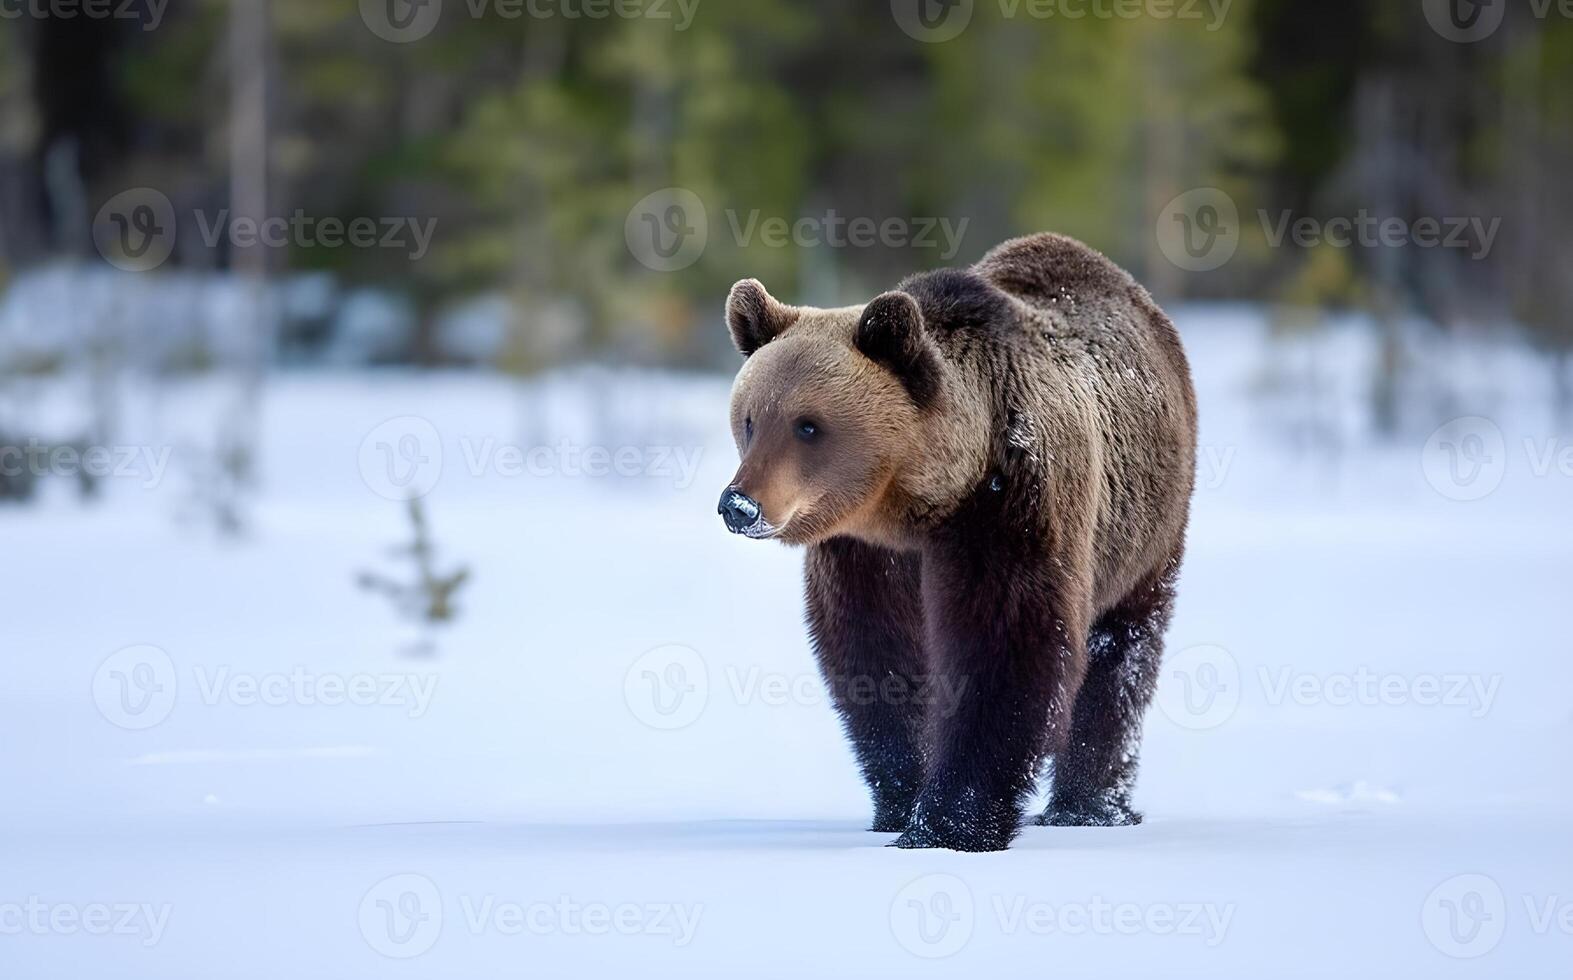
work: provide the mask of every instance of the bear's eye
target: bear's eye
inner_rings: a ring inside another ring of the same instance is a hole
[[[813,421],[806,419],[800,419],[795,423],[794,430],[797,437],[806,442],[812,441],[820,434],[819,426]]]
[[[745,420],[745,440],[751,440],[753,432],[753,425],[751,417],[747,417]]]

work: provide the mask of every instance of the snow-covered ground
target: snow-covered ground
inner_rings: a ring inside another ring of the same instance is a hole
[[[1187,564],[1160,697],[1148,720],[1137,829],[1026,829],[1011,852],[982,855],[893,850],[864,828],[868,803],[816,678],[801,622],[798,554],[725,534],[713,506],[736,461],[725,426],[725,379],[609,373],[568,374],[529,389],[486,375],[279,375],[267,388],[257,492],[240,542],[183,522],[189,454],[217,416],[209,385],[124,393],[123,475],[107,479],[102,502],[86,507],[57,479],[34,506],[0,508],[6,567],[0,595],[0,977],[35,978],[738,976],[1422,976],[1563,977],[1573,949],[1570,582],[1573,443],[1550,426],[1543,380],[1514,352],[1462,351],[1450,369],[1461,382],[1411,438],[1375,445],[1353,421],[1370,347],[1352,332],[1298,347],[1269,347],[1256,317],[1197,309],[1182,318],[1201,395],[1204,445]],[[409,524],[398,496],[422,488],[442,572],[469,567],[453,625],[422,631],[356,582],[363,570],[402,580]],[[1295,427],[1305,406],[1261,394],[1264,377],[1316,378],[1317,426]],[[27,405],[39,424],[72,431],[70,391]]]

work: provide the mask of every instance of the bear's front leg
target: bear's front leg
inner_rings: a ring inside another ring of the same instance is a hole
[[[926,676],[922,649],[923,617],[920,595],[920,559],[916,554],[897,552],[838,536],[809,549],[805,570],[809,624],[816,655],[835,709],[840,715],[874,802],[873,831],[899,832],[906,827],[923,779],[921,742],[924,706],[933,695]]]
[[[945,687],[963,692],[945,714],[934,712],[926,780],[909,824],[894,846],[907,848],[940,847],[963,851],[1004,850],[1018,832],[1023,802],[1033,789],[1042,761],[1067,735],[1076,694],[1086,670],[1085,589],[1054,574],[1060,563],[956,559],[940,551],[925,556],[923,587],[931,663],[949,677]]]

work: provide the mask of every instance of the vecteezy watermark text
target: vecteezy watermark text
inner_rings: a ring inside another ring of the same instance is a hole
[[[1222,26],[1234,0],[994,0],[1001,18],[1008,21],[1018,19],[1078,21],[1089,19],[1103,20],[1205,21],[1205,30],[1215,32]],[[959,36],[970,24],[975,8],[987,0],[890,0],[892,16],[902,31],[915,40],[930,43],[944,42]]]
[[[769,707],[830,704],[834,689],[843,703],[855,706],[884,705],[913,705],[925,708],[929,718],[951,717],[957,709],[970,680],[967,676],[941,673],[905,675],[893,674],[844,674],[828,676],[812,673],[787,674],[767,671],[754,663],[744,669],[730,663],[724,670],[727,690],[737,704],[745,706],[758,704]]]
[[[314,671],[298,665],[287,671],[261,673],[237,672],[226,666],[211,669],[197,664],[192,672],[202,704],[209,706],[229,704],[239,707],[296,705],[306,707],[402,707],[410,719],[419,719],[429,711],[440,675],[407,673],[358,673],[348,674]]]
[[[1493,217],[1488,221],[1478,216],[1424,217],[1411,221],[1394,216],[1380,217],[1360,208],[1354,216],[1320,219],[1304,216],[1296,218],[1292,211],[1284,210],[1272,217],[1265,209],[1258,212],[1264,234],[1271,247],[1280,248],[1286,239],[1302,249],[1324,244],[1337,248],[1396,248],[1409,246],[1466,250],[1472,259],[1483,259],[1489,254],[1501,224],[1501,217]]]
[[[92,902],[83,904],[47,902],[35,895],[21,902],[0,902],[0,936],[87,935],[140,938],[142,947],[149,948],[161,941],[173,909],[169,904]]]
[[[1299,706],[1405,706],[1462,708],[1474,719],[1489,713],[1500,690],[1502,676],[1462,673],[1422,673],[1413,675],[1374,671],[1364,667],[1345,673],[1314,674],[1295,671],[1293,667],[1286,665],[1274,669],[1258,667],[1258,676],[1267,703],[1275,707],[1290,703]]]
[[[258,219],[242,216],[233,218],[227,208],[210,215],[198,210],[194,213],[200,236],[207,247],[214,248],[224,239],[236,248],[267,247],[386,249],[405,252],[412,261],[419,261],[428,251],[437,222],[436,218],[419,219],[407,216],[359,217],[349,219],[310,216],[299,208],[289,217],[269,217]]]
[[[488,894],[480,897],[461,896],[459,902],[467,930],[474,936],[492,932],[505,936],[534,935],[598,936],[612,934],[627,936],[642,935],[667,937],[678,948],[691,944],[703,911],[699,904],[580,901],[564,894],[551,901],[518,902]]]
[[[725,209],[725,230],[739,248],[875,248],[936,250],[942,262],[952,260],[960,251],[970,220],[931,216],[849,216],[829,208],[823,213],[791,217],[767,214],[760,209]],[[625,219],[625,241],[630,252],[643,266],[659,272],[674,272],[691,266],[701,258],[712,235],[708,210],[697,194],[686,188],[671,186],[646,195],[633,205]]]
[[[1021,16],[1039,20],[1134,20],[1141,19],[1164,20],[1205,20],[1205,30],[1213,32],[1221,27],[1234,0],[997,0],[1002,15],[1009,19]]]
[[[142,489],[153,489],[162,482],[172,453],[172,447],[134,446],[130,445],[100,446],[49,445],[30,438],[24,445],[0,445],[0,476],[16,478],[25,475],[37,477],[49,476],[86,477],[97,479],[140,479]]]
[[[285,670],[266,672],[237,671],[227,665],[211,666],[198,664],[190,668],[189,681],[203,706],[336,708],[347,707],[401,709],[410,719],[424,718],[432,705],[440,675],[433,673],[389,672],[323,672],[300,665]],[[174,711],[182,685],[181,673],[168,653],[157,646],[144,644],[123,648],[104,660],[92,677],[92,695],[100,714],[113,725],[130,730],[142,730],[161,724]]]
[[[833,698],[849,705],[909,705],[922,707],[929,718],[950,718],[959,708],[970,681],[968,676],[941,673],[895,674],[837,674],[828,676],[814,672],[786,673],[769,671],[760,666],[728,664],[720,670],[723,683],[719,691],[740,707],[788,707],[829,705]],[[704,657],[695,649],[679,644],[668,644],[645,652],[630,665],[624,677],[625,702],[633,715],[647,726],[662,730],[683,729],[700,718],[711,698],[711,671]]]
[[[670,24],[672,29],[679,32],[687,30],[696,16],[700,0],[464,0],[463,10],[473,21],[489,17],[505,21],[522,19],[605,20],[609,19],[638,20]],[[436,27],[442,16],[445,0],[359,0],[360,12],[365,25],[378,37],[394,43],[410,43],[427,37]]]
[[[0,0],[0,20],[36,19],[63,20],[81,19],[100,20],[140,21],[141,31],[153,31],[161,24],[169,0]]]
[[[879,221],[869,217],[846,217],[829,208],[823,215],[804,216],[791,220],[778,216],[763,217],[759,209],[751,210],[744,216],[734,209],[727,209],[726,215],[734,240],[744,248],[756,242],[768,248],[798,247],[865,248],[873,247],[939,249],[940,260],[949,261],[959,252],[970,219],[965,217],[955,221],[944,217],[887,218]]]
[[[632,444],[614,445],[586,444],[564,439],[552,444],[521,445],[490,437],[477,438],[459,437],[460,459],[468,476],[475,478],[494,476],[502,478],[639,479],[670,481],[677,490],[687,489],[696,478],[704,447],[698,445]],[[402,501],[430,493],[441,481],[447,456],[442,435],[430,421],[418,416],[401,416],[381,422],[363,437],[356,460],[360,474],[368,489],[388,499]]]
[[[234,249],[267,248],[326,248],[383,249],[404,252],[412,262],[426,257],[434,236],[438,219],[407,216],[313,216],[298,208],[288,216],[236,216],[228,208],[210,212],[195,208],[191,214],[202,244],[211,250],[225,244]],[[174,253],[180,225],[174,205],[163,192],[146,186],[128,189],[109,199],[98,211],[91,230],[95,246],[107,262],[126,271],[148,271],[159,267]]]
[[[1380,671],[1362,665],[1348,671],[1301,671],[1290,665],[1259,665],[1253,675],[1244,673],[1237,659],[1226,648],[1205,643],[1177,650],[1166,656],[1155,700],[1161,713],[1179,727],[1198,732],[1217,728],[1234,717],[1248,689],[1270,708],[1415,708],[1460,711],[1477,720],[1491,713],[1500,692],[1503,675],[1460,672],[1414,672]]]
[[[687,489],[696,477],[702,451],[699,446],[621,446],[581,445],[565,439],[551,445],[520,446],[488,438],[480,440],[461,439],[461,448],[468,471],[473,476],[495,473],[503,477],[586,477],[594,479],[606,477],[672,479],[677,489]]]
[[[1307,249],[1325,246],[1340,249],[1410,248],[1458,250],[1477,262],[1489,256],[1501,228],[1501,218],[1467,215],[1406,217],[1375,214],[1363,207],[1350,214],[1323,218],[1296,214],[1291,210],[1258,209],[1256,214],[1264,242],[1273,249],[1288,246]],[[1176,267],[1201,273],[1222,267],[1233,257],[1241,241],[1242,221],[1236,202],[1228,193],[1217,187],[1200,187],[1183,192],[1168,202],[1158,216],[1154,233],[1161,251]]]
[[[1096,894],[1083,901],[1048,901],[1026,894],[991,894],[983,905],[984,916],[969,886],[959,877],[948,874],[928,874],[914,880],[895,893],[888,912],[892,935],[903,949],[919,958],[936,959],[954,955],[967,945],[982,919],[1003,936],[1024,935],[1036,938],[1056,936],[1156,936],[1198,941],[1211,948],[1224,941],[1236,911],[1234,903],[1110,901]]]
[[[552,899],[518,900],[494,894],[463,893],[457,897],[461,923],[469,936],[645,936],[665,939],[678,948],[689,946],[697,933],[704,910],[704,905],[670,902],[585,900],[562,893]],[[443,892],[433,880],[422,874],[406,873],[389,876],[371,887],[361,899],[358,918],[362,937],[373,950],[393,959],[410,959],[429,951],[439,940],[448,917]]]

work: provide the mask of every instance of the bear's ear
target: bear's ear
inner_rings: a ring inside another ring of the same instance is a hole
[[[940,381],[939,355],[924,331],[922,314],[916,300],[906,292],[892,291],[877,296],[863,310],[854,337],[854,345],[864,355],[886,366],[898,377],[919,406],[931,404],[938,392]]]
[[[728,326],[735,348],[747,358],[797,320],[798,311],[775,300],[757,279],[744,279],[733,285],[728,298],[726,313]]]

